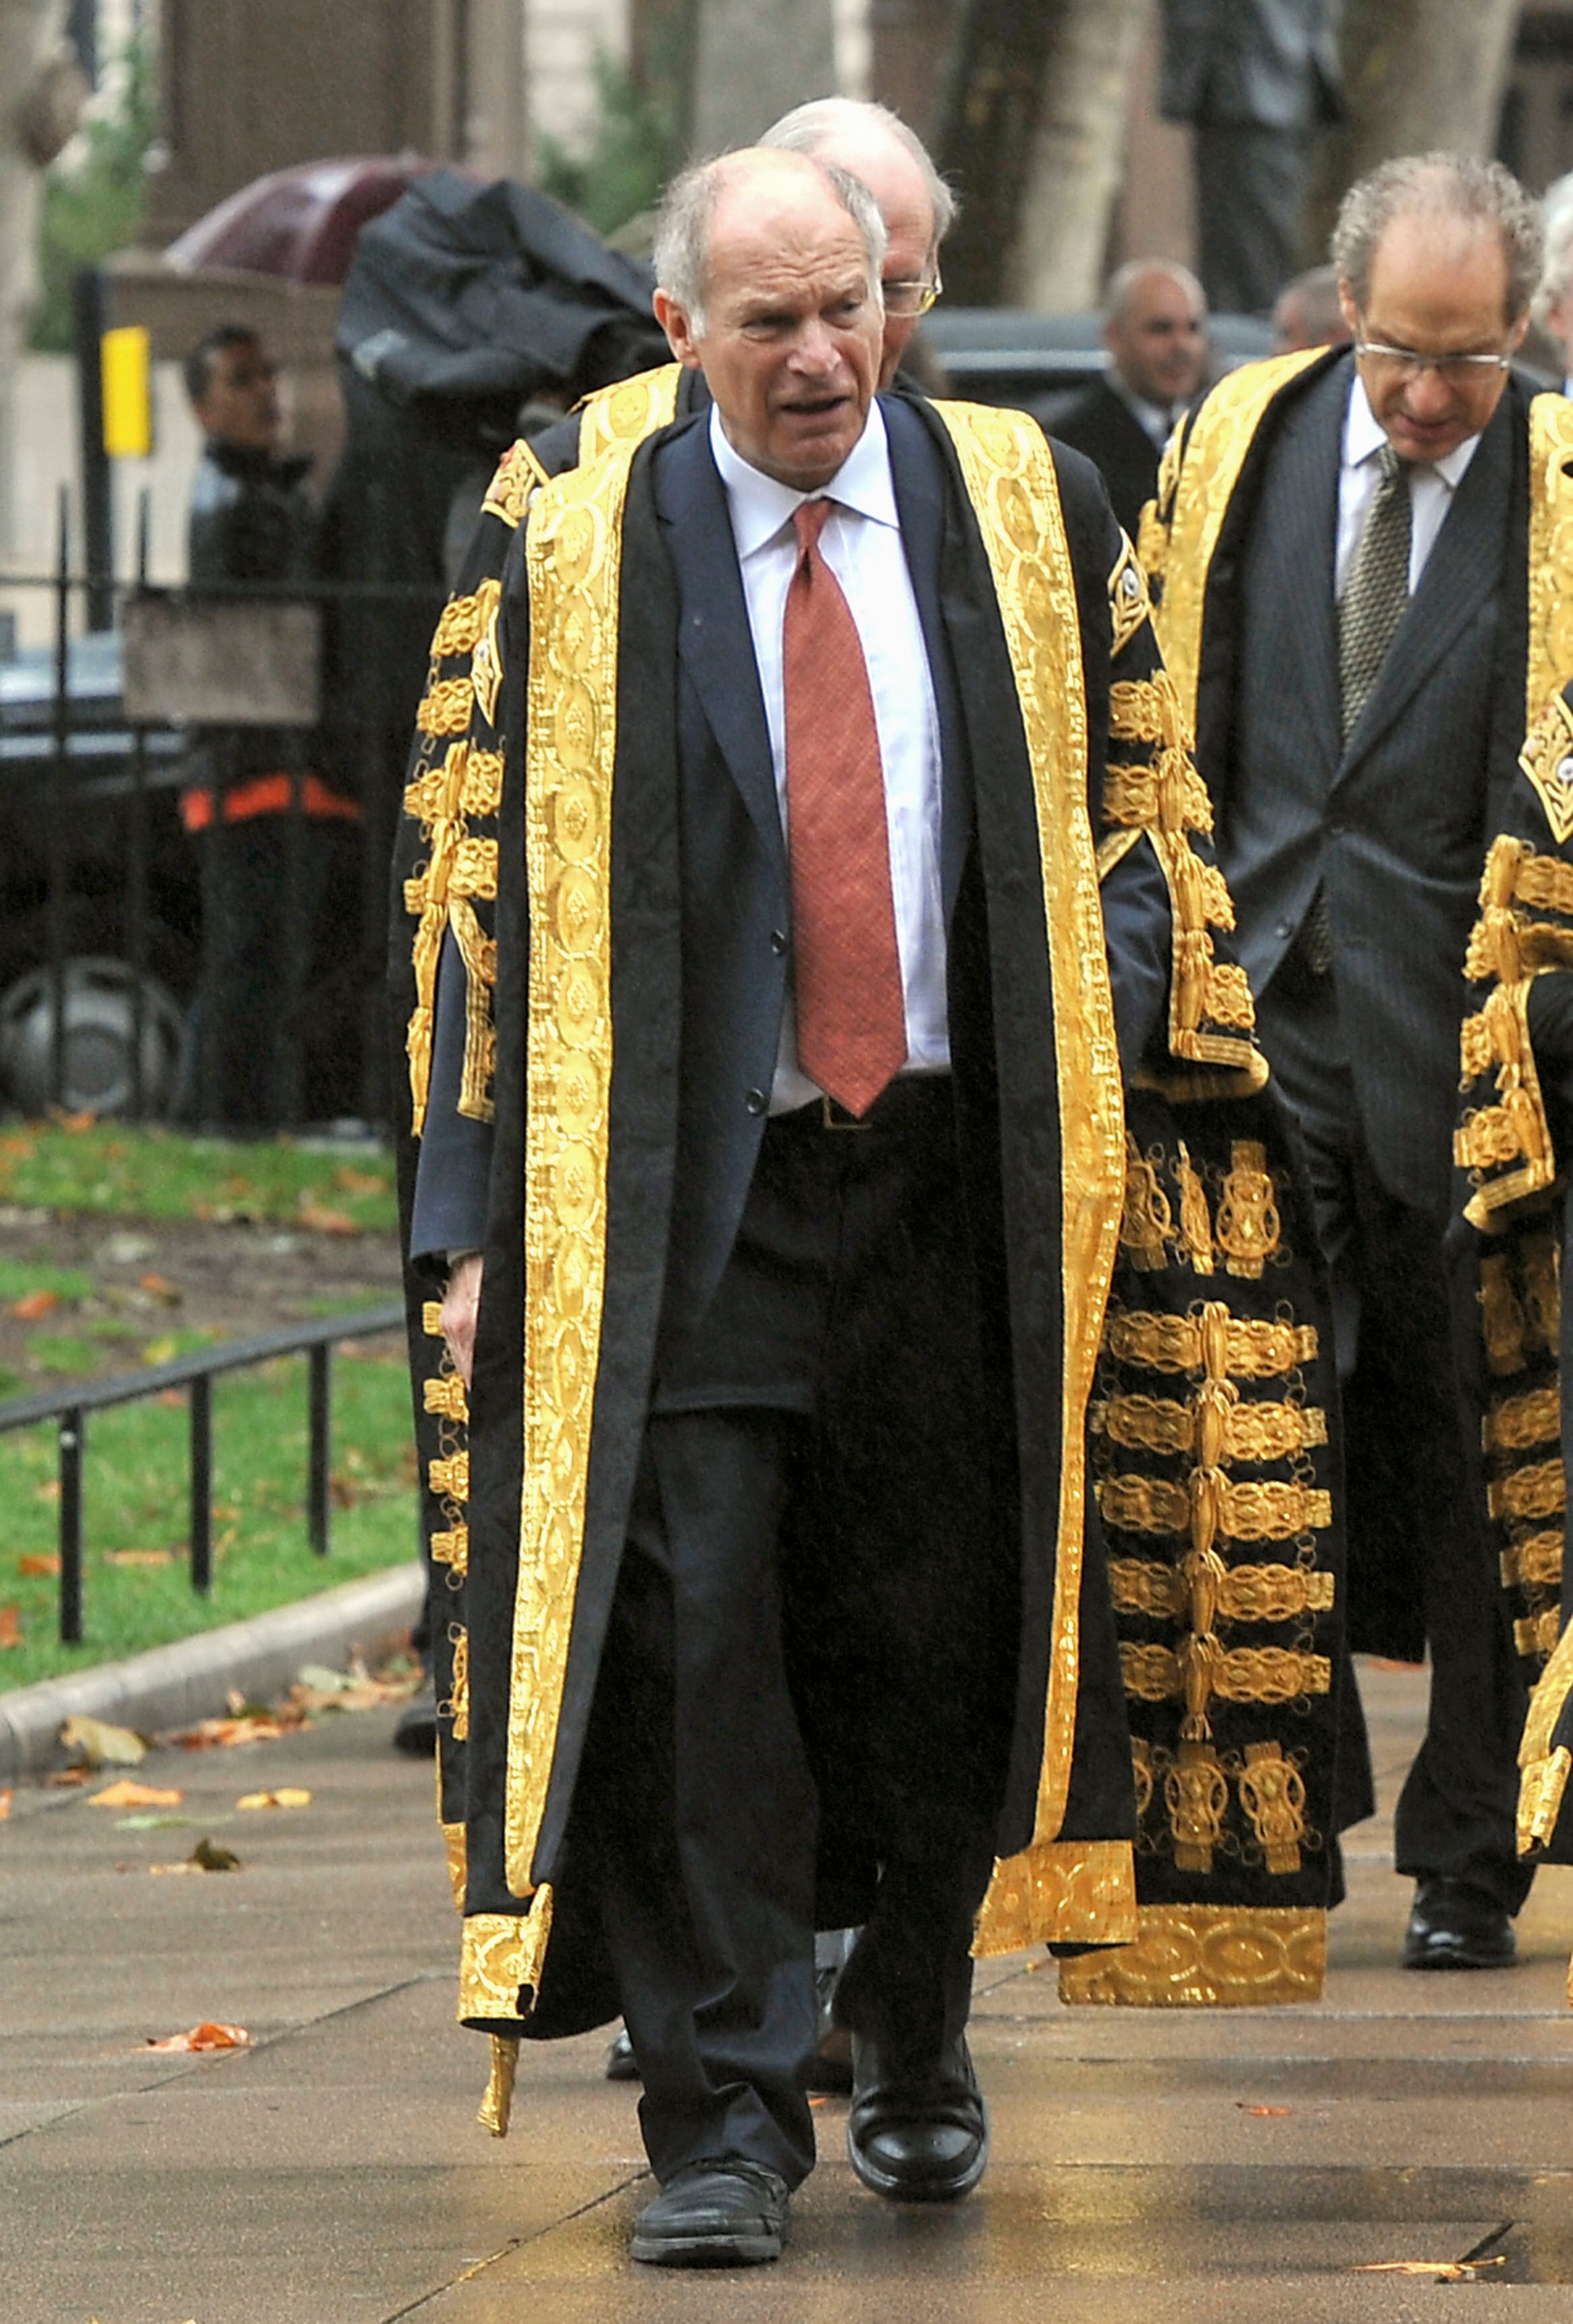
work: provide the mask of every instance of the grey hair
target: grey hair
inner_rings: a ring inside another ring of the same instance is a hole
[[[826,145],[842,136],[857,140],[872,129],[885,132],[907,152],[923,174],[934,217],[935,245],[943,241],[959,214],[957,198],[936,168],[920,137],[895,111],[880,103],[835,97],[807,101],[781,116],[759,139],[760,145],[795,152],[819,160]]]
[[[1188,294],[1200,315],[1207,315],[1207,297],[1200,281],[1191,269],[1180,263],[1164,258],[1136,258],[1123,263],[1111,277],[1105,290],[1102,311],[1106,321],[1116,322],[1121,320],[1136,284],[1150,275],[1161,274],[1172,280]]]
[[[1401,215],[1449,216],[1495,226],[1500,235],[1508,271],[1507,319],[1513,322],[1528,309],[1541,272],[1542,235],[1539,206],[1503,164],[1447,151],[1400,157],[1386,161],[1349,188],[1340,207],[1330,244],[1330,258],[1363,310],[1369,295],[1371,272],[1376,248],[1388,226]]]
[[[725,155],[686,168],[667,186],[658,212],[652,256],[658,284],[685,314],[695,338],[705,337],[704,290],[712,224],[732,155]],[[882,305],[879,278],[887,244],[886,228],[876,202],[862,181],[834,164],[808,157],[858,228],[867,259],[870,293],[876,304]]]
[[[1573,289],[1573,172],[1553,180],[1543,198],[1544,254],[1541,272],[1533,303],[1536,320],[1545,327],[1550,308],[1567,298]]]

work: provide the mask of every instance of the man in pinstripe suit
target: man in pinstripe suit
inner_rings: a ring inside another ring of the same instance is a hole
[[[1529,1886],[1514,1853],[1515,1748],[1522,1706],[1510,1626],[1484,1537],[1477,1452],[1462,1420],[1442,1261],[1465,989],[1461,971],[1485,849],[1513,775],[1524,724],[1529,627],[1532,400],[1511,370],[1539,268],[1539,222],[1525,193],[1500,167],[1434,154],[1385,164],[1347,196],[1333,244],[1354,350],[1312,351],[1233,375],[1200,408],[1166,467],[1153,549],[1164,595],[1162,638],[1168,666],[1193,687],[1199,762],[1209,783],[1265,1047],[1306,1139],[1334,1296],[1347,1407],[1353,1643],[1432,1663],[1430,1723],[1396,1814],[1396,1867],[1418,1883],[1403,1958],[1414,1969],[1505,1967],[1513,1958],[1513,1918]]]

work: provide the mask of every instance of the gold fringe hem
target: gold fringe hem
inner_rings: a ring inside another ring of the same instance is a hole
[[[1136,1940],[1119,1950],[1086,1956],[1060,1963],[1060,1997],[1064,2004],[1159,2007],[1273,2006],[1317,2001],[1321,1997],[1326,1968],[1327,1914],[1321,1909],[1258,1908],[1181,1905],[1140,1907]]]
[[[487,2088],[476,2120],[493,2138],[506,2138],[510,2126],[520,2048],[519,2036],[491,2036],[491,2066]]]

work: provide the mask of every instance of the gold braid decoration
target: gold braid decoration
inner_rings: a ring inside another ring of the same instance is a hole
[[[1553,695],[1538,724],[1532,726],[1521,752],[1519,765],[1537,794],[1557,844],[1563,846],[1573,834],[1573,712],[1559,689]]]
[[[1129,540],[1122,535],[1120,554],[1109,576],[1108,587],[1112,632],[1112,659],[1116,659],[1151,617],[1151,604],[1145,577]]]
[[[1543,1113],[1535,1107],[1527,1092],[1514,1092],[1505,1103],[1472,1111],[1454,1134],[1454,1159],[1458,1167],[1479,1172],[1522,1157],[1537,1171],[1544,1171],[1551,1161]]]
[[[449,1497],[459,1501],[467,1501],[469,1490],[469,1455],[467,1450],[462,1450],[446,1458],[433,1459],[428,1465],[428,1480],[432,1491],[439,1497]]]
[[[1554,1607],[1536,1615],[1514,1621],[1514,1637],[1516,1652],[1525,1658],[1548,1657],[1556,1646],[1560,1634],[1561,1623],[1559,1609]]]
[[[489,577],[469,596],[449,598],[437,623],[431,643],[430,657],[433,662],[474,651],[490,621],[500,596],[500,582]]]
[[[1560,1529],[1536,1532],[1501,1553],[1500,1566],[1504,1588],[1559,1588],[1563,1575],[1564,1536]]]
[[[467,1573],[468,1548],[468,1524],[457,1523],[451,1529],[433,1532],[428,1540],[429,1552],[434,1562],[446,1565],[461,1577]]]
[[[1525,1451],[1539,1443],[1557,1441],[1560,1429],[1560,1401],[1558,1388],[1552,1385],[1504,1399],[1488,1413],[1482,1423],[1483,1447],[1487,1452]]]
[[[1193,1271],[1199,1275],[1210,1275],[1215,1269],[1212,1224],[1204,1186],[1182,1139],[1179,1141],[1173,1172],[1180,1191],[1182,1231]]]
[[[501,808],[503,764],[501,752],[479,750],[472,745],[467,755],[460,801],[462,811],[468,816],[495,816]]]
[[[1516,1841],[1521,1854],[1530,1853],[1549,1842],[1559,1819],[1573,1757],[1564,1747],[1552,1748],[1555,1730],[1563,1714],[1573,1683],[1573,1623],[1555,1643],[1549,1661],[1532,1692],[1517,1757],[1522,1773]]]
[[[1225,1306],[1210,1305],[1200,1315],[1182,1316],[1140,1311],[1110,1311],[1106,1333],[1109,1352],[1118,1360],[1161,1373],[1190,1373],[1204,1368],[1204,1336],[1222,1334],[1225,1361],[1212,1369],[1249,1379],[1283,1376],[1314,1360],[1319,1349],[1315,1326],[1232,1317]]]
[[[1210,1742],[1182,1739],[1177,1759],[1171,1761],[1164,1776],[1164,1801],[1174,1840],[1175,1864],[1179,1870],[1205,1874],[1211,1872],[1214,1851],[1221,1840],[1228,1800],[1228,1784],[1220,1762]]]
[[[1217,1530],[1232,1540],[1285,1540],[1307,1530],[1324,1530],[1331,1525],[1331,1493],[1294,1481],[1247,1481],[1225,1480],[1217,1471],[1194,1471],[1191,1487],[1160,1477],[1121,1473],[1102,1480],[1097,1490],[1105,1524],[1119,1530],[1160,1535],[1183,1532],[1191,1525],[1199,1492],[1203,1494],[1216,1519]],[[1511,1513],[1534,1515],[1547,1512],[1527,1508]]]
[[[1284,1757],[1278,1741],[1261,1741],[1247,1746],[1245,1766],[1238,1777],[1239,1798],[1264,1849],[1268,1872],[1280,1875],[1297,1873],[1301,1866],[1301,1844],[1306,1838],[1304,1783],[1297,1767]]]
[[[1223,1420],[1218,1459],[1225,1462],[1266,1462],[1290,1457],[1295,1452],[1328,1443],[1326,1414],[1320,1408],[1280,1402],[1243,1403],[1235,1388]],[[1194,1452],[1198,1442],[1198,1415],[1193,1406],[1171,1399],[1132,1394],[1113,1396],[1092,1408],[1090,1421],[1095,1434],[1107,1434],[1115,1443],[1160,1453],[1179,1454]]]
[[[1217,1619],[1230,1623],[1283,1622],[1310,1612],[1329,1610],[1334,1603],[1335,1576],[1325,1572],[1279,1564],[1249,1564],[1227,1569],[1218,1582]],[[1113,1558],[1108,1568],[1117,1610],[1161,1618],[1182,1618],[1188,1609],[1191,1591],[1186,1577],[1170,1566],[1145,1559]]]
[[[1108,765],[1103,801],[1104,821],[1123,827],[1152,829],[1160,820],[1172,799],[1178,801],[1177,810],[1182,829],[1210,828],[1211,805],[1201,779],[1188,764],[1181,770],[1170,770],[1112,761]],[[1230,918],[1220,924],[1233,927],[1232,906]]]
[[[1230,1275],[1242,1278],[1259,1279],[1265,1263],[1278,1252],[1281,1241],[1281,1222],[1273,1176],[1267,1169],[1265,1146],[1254,1140],[1234,1140],[1230,1170],[1225,1179],[1217,1218],[1217,1239]]]
[[[1132,1736],[1133,1775],[1136,1792],[1136,1812],[1138,1826],[1145,1820],[1152,1803],[1154,1784],[1154,1769],[1152,1747],[1145,1738]]]
[[[1140,1272],[1162,1269],[1167,1261],[1167,1242],[1173,1233],[1173,1213],[1154,1161],[1142,1154],[1128,1130],[1126,1139],[1126,1191],[1120,1233],[1120,1246],[1131,1265]]]
[[[1559,1514],[1566,1508],[1566,1485],[1563,1462],[1560,1458],[1525,1466],[1487,1484],[1488,1510],[1493,1518],[1543,1519]]]
[[[1529,613],[1525,685],[1525,728],[1534,727],[1546,703],[1573,677],[1573,636],[1569,632],[1568,608],[1573,591],[1573,478],[1568,475],[1573,447],[1573,414],[1561,393],[1540,393],[1532,399],[1529,415]]]
[[[462,1626],[454,1623],[449,1629],[449,1638],[454,1649],[450,1699],[437,1704],[439,1717],[451,1720],[453,1739],[456,1742],[467,1740],[469,1729],[468,1635]]]
[[[523,518],[534,489],[547,480],[545,471],[528,442],[523,438],[516,439],[501,456],[482,505],[482,513],[498,516],[511,530],[516,530]]]
[[[455,1373],[428,1379],[423,1382],[423,1409],[429,1414],[440,1414],[457,1423],[467,1423],[469,1416],[465,1384],[462,1375]]]
[[[463,736],[468,726],[473,699],[472,683],[467,676],[437,682],[428,688],[419,706],[417,724],[421,732],[436,736]]]
[[[1266,2006],[1318,2000],[1325,1978],[1327,1913],[1319,1909],[1188,1904],[1141,1907],[1135,1943],[1060,1961],[1060,1998],[1070,2005],[1118,2004],[1127,2006]]]
[[[1223,1700],[1281,1704],[1306,1696],[1329,1693],[1331,1683],[1331,1663],[1328,1657],[1274,1647],[1232,1649],[1221,1653],[1211,1662],[1210,1690]],[[1126,1692],[1145,1701],[1188,1700],[1185,1669],[1179,1654],[1164,1646],[1122,1641],[1119,1651]]]

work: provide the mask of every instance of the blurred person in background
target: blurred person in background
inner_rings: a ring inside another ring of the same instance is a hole
[[[1197,278],[1182,264],[1164,260],[1134,260],[1119,269],[1108,283],[1101,330],[1108,364],[1101,379],[1047,405],[1040,416],[1050,434],[1090,457],[1099,467],[1122,528],[1135,540],[1143,508],[1155,492],[1159,458],[1174,424],[1204,383],[1209,352],[1206,297]]]
[[[1334,0],[1164,0],[1160,110],[1164,117],[1192,124],[1200,276],[1214,313],[1267,314],[1297,263],[1313,134],[1342,119]]]
[[[1340,346],[1348,344],[1352,333],[1340,301],[1337,269],[1329,263],[1311,269],[1295,277],[1280,294],[1274,311],[1274,337],[1272,351],[1274,355],[1290,354],[1323,346]]]
[[[308,764],[313,737],[307,727],[245,726],[204,731],[195,751],[200,778],[181,794],[181,818],[201,853],[203,914],[202,965],[179,1111],[187,1119],[256,1135],[308,1111],[336,1110],[308,1082],[290,1085],[285,1034],[291,1029],[304,1048],[307,1006],[314,991],[312,964],[327,883],[359,809]],[[189,513],[189,577],[192,590],[230,593],[253,584],[261,594],[311,579],[316,555],[317,515],[306,484],[310,461],[279,452],[281,426],[274,366],[255,332],[230,322],[209,332],[185,358],[186,388],[205,439]],[[299,936],[302,957],[291,977],[291,932]],[[291,833],[291,803],[298,800],[301,828]]]
[[[1573,393],[1573,175],[1572,171],[1554,181],[1545,194],[1543,204],[1545,246],[1541,276],[1533,305],[1533,318],[1559,350],[1564,393]]]

